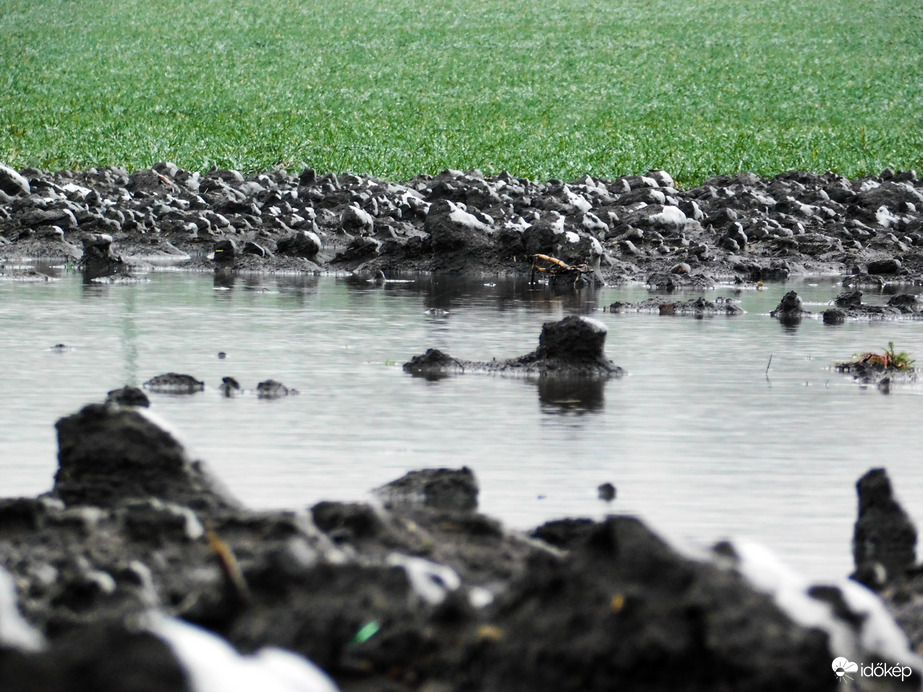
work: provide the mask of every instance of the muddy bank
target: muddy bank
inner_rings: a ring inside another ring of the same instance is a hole
[[[860,484],[860,516],[855,539],[856,579],[881,593],[891,611],[855,581],[822,586],[803,583],[758,546],[723,543],[693,556],[663,541],[641,518],[615,515],[601,522],[569,517],[519,533],[478,512],[476,469],[426,469],[395,480],[364,503],[325,502],[285,512],[252,512],[229,494],[201,460],[191,459],[138,390],[118,392],[59,421],[59,467],[54,486],[45,497],[0,499],[0,690],[250,689],[383,690],[755,690],[837,688],[837,658],[910,669],[910,681],[875,680],[897,689],[918,689],[920,665],[912,652],[923,643],[914,532],[879,474]],[[119,281],[162,261],[206,271],[353,271],[381,281],[398,270],[518,273],[568,283],[637,280],[664,289],[774,280],[805,272],[839,271],[853,287],[836,300],[843,319],[916,318],[916,300],[906,295],[887,310],[863,305],[857,287],[918,281],[920,184],[913,173],[890,173],[860,181],[809,175],[720,178],[689,192],[675,189],[667,174],[545,183],[451,172],[397,184],[361,177],[273,172],[249,178],[228,170],[199,176],[162,163],[152,171],[16,172],[0,169],[0,274],[27,277],[15,263],[27,257],[54,257],[81,265],[89,280]],[[538,374],[540,397],[570,381],[541,376],[555,352],[553,339],[528,356],[502,363],[431,359],[429,374],[482,371]],[[732,300],[658,301],[608,307],[683,316],[735,315]],[[598,328],[583,319],[595,348],[576,368],[583,376],[617,377],[621,370],[605,358]],[[146,382],[147,390],[197,391],[203,383],[171,372]],[[249,392],[225,377],[223,395],[284,396],[295,391],[268,380]],[[782,321],[811,317],[794,294],[774,314]],[[206,685],[219,671],[194,672],[218,651],[223,679],[217,688]],[[284,670],[297,677],[299,688],[282,682]],[[535,263],[542,254],[568,264]],[[893,612],[912,639],[896,629]]]
[[[895,499],[883,469],[860,480],[855,549],[857,577],[885,595],[913,636],[910,643],[877,597],[854,581],[812,586],[800,581],[759,545],[723,543],[696,555],[676,550],[638,518],[615,514],[602,521],[573,518],[550,522],[529,532],[514,532],[478,511],[478,484],[474,469],[426,469],[377,488],[365,503],[326,502],[290,511],[251,511],[230,496],[201,460],[192,459],[162,421],[145,406],[123,405],[112,396],[107,404],[91,404],[57,422],[59,455],[54,487],[41,497],[0,499],[0,690],[127,690],[378,690],[444,692],[455,690],[836,690],[835,658],[886,664],[907,673],[905,683],[888,678],[885,689],[916,689],[921,668],[910,648],[921,644],[915,580],[915,530]]]
[[[202,175],[164,163],[134,173],[116,167],[75,172],[15,171],[0,164],[0,260],[8,277],[19,259],[45,256],[80,264],[91,278],[122,277],[150,263],[174,263],[191,269],[229,271],[363,272],[371,277],[411,271],[530,274],[537,254],[552,257],[568,266],[539,261],[539,276],[564,281],[641,281],[661,288],[706,287],[725,281],[758,282],[817,272],[846,274],[857,287],[919,281],[923,270],[923,184],[914,171],[885,172],[855,181],[834,174],[788,173],[767,179],[748,174],[716,177],[693,189],[679,190],[668,173],[659,171],[610,179],[535,182],[503,173],[493,178],[450,170],[400,183],[349,174],[323,175],[309,169],[296,175],[279,169],[248,178],[236,171],[218,170]]]

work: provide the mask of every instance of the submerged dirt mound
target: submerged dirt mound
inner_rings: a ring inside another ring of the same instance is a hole
[[[64,261],[79,260],[91,278],[123,275],[143,261],[176,262],[191,268],[254,271],[440,271],[514,274],[531,272],[535,255],[551,256],[573,269],[562,280],[644,281],[668,287],[708,285],[715,280],[766,281],[814,270],[854,275],[859,284],[920,276],[923,247],[923,185],[914,171],[886,172],[853,181],[834,174],[788,173],[766,179],[748,173],[712,178],[696,188],[681,191],[665,171],[607,179],[586,176],[576,181],[533,182],[504,173],[490,179],[477,172],[446,171],[400,183],[351,174],[321,175],[309,169],[295,175],[279,169],[247,178],[237,171],[215,170],[203,176],[163,162],[133,174],[119,167],[49,173],[30,168],[17,172],[0,165],[0,258],[54,257]]]

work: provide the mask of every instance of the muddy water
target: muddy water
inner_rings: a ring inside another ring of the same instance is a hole
[[[368,489],[418,467],[472,466],[482,482],[482,509],[521,529],[561,516],[599,517],[610,511],[637,513],[678,543],[701,547],[725,536],[746,536],[767,543],[791,564],[812,578],[834,578],[848,574],[856,479],[870,467],[887,466],[906,508],[923,527],[923,471],[919,466],[923,429],[923,385],[895,388],[890,395],[858,387],[830,366],[856,352],[883,348],[889,340],[923,360],[923,325],[919,322],[851,323],[834,328],[809,319],[789,329],[767,316],[784,292],[794,287],[817,312],[840,291],[836,282],[820,280],[739,293],[718,289],[707,296],[733,296],[747,312],[740,317],[700,319],[602,312],[613,301],[649,298],[644,288],[609,288],[578,294],[531,288],[523,281],[426,278],[380,286],[344,278],[242,278],[220,284],[210,276],[159,271],[132,285],[87,286],[73,273],[47,284],[0,283],[0,367],[4,396],[0,402],[0,496],[30,495],[49,489],[55,469],[55,420],[117,387],[169,371],[186,372],[207,381],[207,391],[190,397],[152,396],[152,409],[176,426],[196,456],[208,461],[236,494],[256,507],[304,507],[322,499],[360,500]],[[557,390],[524,380],[468,375],[430,382],[405,375],[400,364],[431,346],[461,358],[513,357],[534,349],[543,322],[576,313],[591,314],[609,327],[607,354],[630,375],[597,387]],[[301,396],[275,401],[221,398],[215,386],[228,374],[249,388],[270,377],[301,390]],[[597,485],[611,481],[619,494],[610,506],[597,499]],[[60,342],[71,348],[63,353],[49,348]],[[866,294],[866,303],[887,300]]]

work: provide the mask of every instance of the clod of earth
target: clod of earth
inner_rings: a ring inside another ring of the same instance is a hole
[[[286,386],[280,382],[271,379],[259,382],[256,389],[257,397],[261,399],[275,399],[298,394],[298,390]],[[225,380],[222,385],[228,384]]]
[[[201,462],[190,459],[180,441],[170,432],[146,409],[133,406],[125,408],[117,405],[90,404],[77,413],[59,420],[56,424],[59,448],[59,465],[51,495],[63,501],[67,506],[83,503],[104,507],[132,498],[156,498],[182,505],[217,507],[233,507],[238,505],[214,480]]]
[[[578,316],[571,316],[556,322],[548,322],[543,325],[538,348],[534,351],[518,358],[487,362],[459,360],[435,349],[430,349],[423,354],[414,357],[402,366],[404,371],[420,377],[437,378],[452,374],[469,373],[485,373],[518,376],[532,376],[544,378],[600,378],[621,377],[625,372],[605,356],[606,326],[595,320]]]
[[[108,392],[105,404],[116,404],[122,406],[134,406],[146,408],[150,406],[150,401],[144,391],[136,387],[130,386],[126,386],[122,388]]]
[[[859,511],[854,531],[853,548],[855,571],[852,578],[875,590],[880,590],[888,584],[898,583],[906,579],[916,562],[917,531],[907,514],[894,497],[890,480],[885,469],[877,468],[869,471],[859,479],[856,486],[859,499]]]
[[[190,375],[171,372],[164,374],[155,376],[143,384],[145,388],[155,393],[178,394],[192,394],[204,390],[204,383]]]
[[[791,325],[800,323],[804,316],[810,316],[814,313],[803,309],[803,303],[801,297],[794,291],[790,291],[785,294],[776,308],[770,312],[771,316],[779,319],[781,323]]]
[[[838,294],[834,302],[834,307],[823,312],[823,321],[827,324],[843,324],[847,319],[856,320],[918,319],[923,318],[923,306],[914,294],[900,294],[892,296],[886,305],[869,305],[862,302],[863,291],[854,288]]]
[[[693,316],[697,318],[717,316],[734,316],[744,314],[743,309],[737,305],[730,298],[717,297],[713,302],[701,297],[684,301],[665,302],[661,299],[654,298],[634,303],[617,301],[606,307],[606,311],[612,313],[624,313],[628,312],[653,313],[665,316]]]

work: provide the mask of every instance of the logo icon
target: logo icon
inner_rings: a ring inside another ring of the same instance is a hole
[[[836,657],[832,663],[832,668],[839,682],[846,682],[846,680],[854,680],[846,673],[856,673],[859,669],[858,664],[850,661],[844,657]]]

